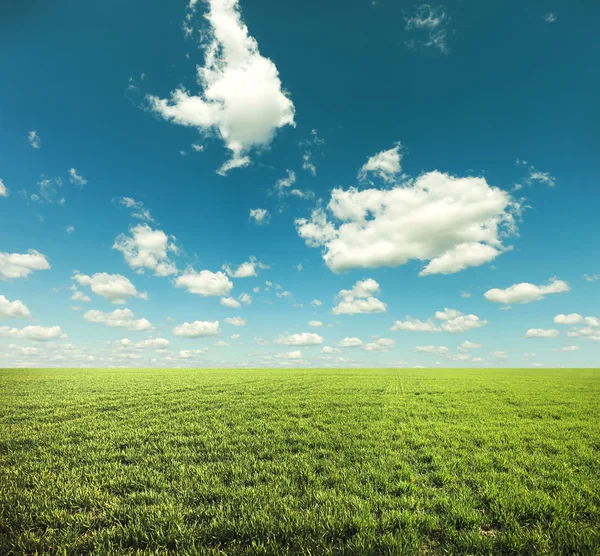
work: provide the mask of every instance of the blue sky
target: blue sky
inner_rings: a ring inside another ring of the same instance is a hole
[[[600,85],[594,62],[600,54],[595,25],[600,5],[552,0],[493,4],[459,1],[440,4],[376,1],[286,3],[262,0],[169,2],[64,2],[4,2],[0,10],[0,250],[0,366],[597,366],[600,353],[600,270],[598,164],[600,115],[593,95]]]

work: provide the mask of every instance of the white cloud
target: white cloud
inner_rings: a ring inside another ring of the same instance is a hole
[[[27,326],[21,329],[4,326],[0,327],[0,336],[7,337],[29,340],[40,341],[47,341],[55,339],[63,339],[67,337],[62,331],[60,326],[55,326],[45,327],[35,325],[37,326]]]
[[[222,297],[220,301],[220,304],[226,307],[231,308],[237,308],[241,307],[241,305],[238,301],[231,297]]]
[[[321,353],[332,354],[334,354],[341,353],[341,350],[339,349],[328,346],[324,346],[321,350]]]
[[[252,303],[252,296],[249,294],[244,292],[237,298],[243,303],[249,305]]]
[[[490,356],[496,359],[503,360],[507,359],[508,357],[508,353],[504,351],[493,351],[495,352],[490,352]]]
[[[382,338],[378,338],[373,342],[363,345],[363,349],[366,351],[371,351],[386,352],[393,348],[396,342],[392,339]]]
[[[142,331],[149,330],[153,328],[150,322],[146,318],[135,319],[132,311],[128,309],[117,309],[111,312],[105,312],[97,310],[89,310],[84,315],[84,319],[90,322],[103,324],[110,327],[117,327],[126,328],[133,331]]]
[[[249,219],[258,225],[263,225],[269,223],[271,217],[269,212],[265,209],[260,208],[250,210],[250,215]]]
[[[308,325],[312,327],[322,327],[323,325],[324,324],[320,321],[316,320],[312,320],[308,322]]]
[[[465,341],[456,349],[461,352],[466,352],[471,349],[477,349],[482,347],[482,345],[480,344],[473,343],[469,341]]]
[[[146,221],[153,222],[154,220],[151,215],[149,210],[144,207],[144,203],[136,200],[130,197],[122,197],[117,199],[119,203],[132,211],[130,216]]]
[[[567,315],[563,314],[556,315],[553,320],[553,323],[570,325],[583,323],[585,320],[584,316],[574,313],[572,313]]]
[[[244,318],[240,317],[233,317],[229,318],[225,318],[224,321],[230,325],[239,327],[244,326],[248,323],[247,322]]]
[[[7,197],[8,195],[8,190],[2,180],[1,178],[0,181],[0,197]]]
[[[70,234],[74,232],[75,231],[75,227],[71,225],[65,229],[65,230],[67,234]]]
[[[592,281],[600,280],[600,274],[594,274],[592,275],[584,274],[584,279],[591,282]]]
[[[284,178],[279,179],[276,183],[276,187],[281,190],[282,189],[288,188],[296,182],[296,176],[294,171],[288,169],[286,170],[287,176]]]
[[[115,304],[124,304],[130,297],[146,298],[146,294],[139,294],[133,284],[125,277],[119,274],[97,273],[92,276],[84,275],[76,271],[72,278],[83,286],[90,286],[93,293]],[[85,301],[83,298],[76,298],[75,293],[71,299]]]
[[[82,292],[78,290],[75,286],[72,286],[73,294],[72,294],[70,299],[75,301],[86,302],[91,302],[91,298],[86,295]]]
[[[197,272],[190,268],[180,276],[176,278],[175,283],[176,287],[186,288],[188,292],[204,296],[227,296],[233,287],[233,283],[227,277],[224,273],[219,271],[215,273],[208,270],[204,270]]]
[[[387,308],[386,304],[372,296],[380,290],[379,284],[374,279],[365,279],[367,280],[357,281],[351,290],[341,290],[337,296],[339,300],[337,305],[332,310],[333,314],[356,314],[379,313],[386,312]]]
[[[169,252],[177,254],[178,249],[172,241],[174,237],[169,238],[163,231],[153,229],[145,223],[130,228],[131,237],[121,233],[116,239],[113,248],[122,252],[128,265],[138,273],[143,273],[144,269],[149,269],[157,276],[168,276],[177,273],[176,265],[168,257]]]
[[[191,146],[192,150],[196,152],[200,152],[204,151],[204,147],[202,144],[192,143]]]
[[[460,292],[460,297],[463,298],[469,298],[473,295],[471,293],[462,291],[464,292]]]
[[[543,299],[545,295],[569,292],[571,289],[567,282],[555,278],[551,278],[548,285],[542,285],[540,286],[529,283],[521,283],[515,284],[504,290],[496,288],[488,290],[484,295],[487,300],[492,302],[508,304],[513,303],[527,303]]]
[[[33,271],[40,270],[47,270],[51,268],[49,262],[43,254],[35,250],[30,250],[25,254],[0,252],[0,279],[24,278],[29,276]]]
[[[197,67],[197,80],[203,90],[198,96],[191,94],[182,87],[172,92],[170,100],[148,95],[149,106],[164,118],[177,124],[195,127],[207,137],[216,131],[232,154],[232,159],[221,166],[218,173],[225,174],[230,168],[246,166],[251,162],[247,154],[254,149],[268,146],[279,128],[288,125],[294,126],[294,105],[282,88],[277,69],[274,63],[260,54],[256,40],[248,34],[248,29],[241,19],[238,0],[208,0],[209,12],[204,16],[208,23],[208,29],[202,31],[206,43],[204,67]],[[186,18],[186,33],[191,32],[190,18]],[[193,14],[197,4],[191,3],[189,16]]]
[[[325,141],[319,137],[316,129],[311,130],[310,138],[299,143],[300,147],[305,148],[302,156],[303,162],[302,168],[310,173],[314,176],[316,176],[317,170],[313,160],[313,155],[316,150],[320,150]]]
[[[238,266],[236,270],[232,269],[230,265],[224,264],[222,267],[230,277],[237,278],[253,277],[257,276],[257,269],[269,269],[269,266],[257,260],[255,256],[251,256],[249,261],[243,263]]]
[[[295,350],[297,351],[285,352],[287,353],[276,354],[274,357],[282,359],[287,359],[298,360],[302,358],[302,354],[300,350]]]
[[[561,348],[554,348],[553,351],[564,351],[569,352],[576,351],[580,350],[580,346],[570,345],[569,346],[565,346]]]
[[[314,307],[317,307],[322,305],[322,301],[318,300],[319,299],[315,299],[311,301],[310,305]]]
[[[275,343],[287,345],[301,346],[305,346],[318,345],[323,343],[323,338],[319,335],[315,333],[308,333],[300,333],[288,335],[282,335],[278,337],[275,341]]]
[[[72,184],[76,184],[82,187],[87,184],[87,180],[82,176],[78,174],[77,170],[74,168],[70,168],[68,171],[69,175],[69,179]]]
[[[310,247],[324,246],[323,259],[332,271],[341,272],[356,268],[374,268],[384,266],[399,266],[411,260],[430,261],[419,275],[452,273],[488,262],[507,250],[500,239],[516,231],[515,216],[520,215],[521,207],[506,191],[488,185],[483,177],[457,178],[434,170],[393,189],[334,189],[327,207],[332,220],[322,208],[314,210],[310,219],[299,219],[295,222],[298,233]]]
[[[291,297],[292,295],[290,291],[281,291],[283,292],[278,292],[277,291],[276,296],[280,298]]]
[[[382,151],[370,157],[364,165],[360,169],[357,177],[359,181],[366,181],[370,175],[374,175],[382,180],[386,183],[393,183],[401,171],[401,162],[402,156],[400,153],[401,144],[397,142],[394,147],[386,151]]]
[[[526,333],[526,338],[554,338],[559,335],[559,331],[554,329],[541,329],[528,329]]]
[[[442,346],[437,346],[429,345],[427,346],[417,346],[414,350],[420,353],[428,353],[443,356],[448,355],[449,351],[448,347]]]
[[[175,327],[173,330],[174,335],[182,337],[193,338],[213,336],[218,334],[220,330],[219,327],[219,321],[195,321],[191,323],[185,322],[181,325]]]
[[[390,330],[395,331],[428,332],[438,332],[459,333],[484,326],[489,321],[478,319],[480,318],[473,314],[466,315],[459,311],[447,308],[442,311],[437,311],[435,315],[436,319],[443,322],[440,325],[430,318],[426,322],[407,316],[405,321],[396,321]]]
[[[4,295],[0,295],[0,318],[6,317],[9,318],[29,318],[31,314],[28,308],[21,300],[9,301]]]
[[[347,337],[343,339],[338,343],[338,347],[359,347],[363,345],[363,343],[359,338],[355,337]]]
[[[231,345],[227,342],[222,340],[219,340],[215,342],[214,341],[213,346],[218,347],[226,347]]]
[[[427,4],[423,4],[416,7],[415,13],[411,18],[406,18],[406,30],[420,30],[426,32],[427,38],[422,41],[410,40],[405,43],[407,47],[414,50],[416,43],[421,44],[425,47],[431,47],[436,48],[444,54],[448,54],[448,48],[446,43],[447,33],[447,26],[449,22],[449,18],[442,7],[436,8]]]
[[[557,20],[556,15],[556,14],[552,12],[548,12],[548,13],[544,15],[543,20],[547,23],[552,23]]]
[[[41,146],[41,139],[35,130],[28,132],[28,139],[31,145],[34,149],[39,149]]]

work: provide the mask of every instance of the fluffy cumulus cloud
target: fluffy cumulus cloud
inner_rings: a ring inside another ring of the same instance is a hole
[[[535,329],[528,329],[526,333],[526,338],[554,338],[559,335],[559,331],[555,329],[541,329],[537,328]]]
[[[338,343],[338,347],[359,347],[363,345],[363,341],[356,337],[347,337],[345,338],[344,338]]]
[[[309,346],[322,344],[324,340],[321,336],[315,333],[306,333],[300,333],[288,335],[282,335],[278,337],[275,341],[275,343],[287,345],[300,346]]]
[[[125,328],[132,331],[145,331],[153,328],[150,322],[144,318],[136,319],[133,312],[128,309],[117,309],[111,312],[105,312],[98,310],[89,310],[84,315],[84,319],[89,322],[103,324],[109,327]]]
[[[396,321],[390,330],[395,331],[428,332],[437,332],[460,333],[484,326],[489,321],[483,320],[473,314],[464,314],[458,310],[445,308],[444,311],[437,311],[435,315],[435,319],[441,322],[436,322],[433,318],[423,321],[407,316],[405,321]]]
[[[195,321],[191,323],[185,322],[181,325],[176,326],[173,330],[174,335],[189,338],[195,338],[213,336],[218,334],[220,330],[219,327],[219,321]]]
[[[253,222],[258,225],[263,225],[269,223],[271,217],[269,212],[265,209],[261,208],[251,209],[249,219]]]
[[[310,247],[323,247],[323,260],[332,271],[341,272],[357,268],[395,267],[412,260],[429,261],[419,275],[453,273],[489,262],[508,249],[501,240],[516,231],[516,219],[521,211],[521,205],[505,191],[489,185],[483,177],[460,178],[434,171],[421,175],[416,179],[390,189],[334,189],[327,207],[314,210],[310,219],[301,218],[295,222],[298,233]]]
[[[4,326],[0,327],[0,336],[27,340],[42,341],[48,341],[56,339],[63,339],[67,337],[62,331],[60,326],[54,326],[46,327],[45,326],[34,326],[27,326],[21,329]]]
[[[330,354],[334,354],[341,353],[341,350],[333,347],[328,346],[324,346],[321,350],[321,353]]]
[[[139,273],[143,273],[146,268],[151,271],[157,276],[169,276],[177,273],[176,265],[169,258],[169,253],[177,254],[178,249],[174,242],[174,238],[169,236],[160,230],[154,230],[147,224],[138,224],[130,229],[130,235],[122,234],[116,238],[113,248],[122,252],[127,263],[132,269]]]
[[[374,341],[363,345],[363,350],[371,352],[387,352],[394,347],[395,343],[396,342],[392,339],[383,338],[379,338]]]
[[[337,296],[338,304],[331,310],[335,314],[353,314],[380,313],[385,312],[387,308],[386,304],[382,302],[374,296],[380,289],[379,285],[374,279],[365,279],[367,280],[357,281],[351,290],[341,290]]]
[[[203,270],[198,272],[190,268],[181,275],[176,278],[175,283],[176,287],[185,288],[188,292],[204,296],[227,296],[233,287],[233,283],[229,279],[224,273],[219,271],[215,273],[208,270]]]
[[[229,276],[233,278],[238,278],[253,277],[257,276],[257,269],[269,269],[269,266],[259,261],[253,256],[251,256],[249,261],[245,262],[241,264],[234,270],[229,264],[224,264],[222,267]]]
[[[69,181],[73,184],[80,185],[78,186],[82,187],[87,184],[87,180],[82,176],[79,174],[75,168],[70,168],[68,171],[69,177]]]
[[[35,130],[33,130],[28,133],[28,139],[31,146],[35,149],[39,149],[41,146],[41,139]]]
[[[134,297],[146,298],[145,293],[139,294],[133,284],[125,277],[119,274],[97,273],[91,276],[81,274],[76,271],[72,279],[82,286],[89,286],[94,294],[98,295],[115,304],[124,304],[127,299]],[[76,291],[70,299],[81,301],[89,301],[89,298]]]
[[[510,304],[514,303],[521,304],[541,300],[547,295],[569,292],[571,288],[567,282],[553,278],[551,278],[548,285],[535,285],[527,282],[515,284],[505,289],[494,288],[485,292],[484,296],[488,301],[505,304]]]
[[[220,301],[220,304],[226,307],[231,308],[237,308],[241,307],[241,303],[235,299],[231,297],[222,297]]]
[[[245,326],[247,323],[247,321],[241,317],[229,317],[224,319],[225,322],[233,326],[242,327],[240,326]]]
[[[43,254],[35,250],[29,250],[26,254],[0,252],[0,279],[5,279],[24,278],[29,276],[33,271],[40,270],[47,270],[51,268],[49,262]]]
[[[387,183],[393,183],[401,171],[401,160],[402,156],[400,152],[401,145],[398,143],[391,149],[380,152],[370,157],[364,165],[359,170],[357,178],[361,181],[366,181],[371,177],[377,177]]]
[[[31,314],[28,308],[21,300],[9,301],[4,295],[0,295],[0,318],[29,318]]]
[[[308,325],[312,327],[322,327],[323,325],[324,324],[320,321],[316,320],[312,320],[308,322]]]
[[[202,91],[197,96],[181,87],[171,93],[171,99],[162,99],[155,96],[148,96],[150,107],[164,118],[178,124],[197,128],[204,135],[218,134],[232,154],[232,159],[222,165],[217,173],[224,174],[232,168],[247,166],[250,162],[249,153],[254,149],[263,148],[269,145],[278,129],[287,125],[294,125],[294,105],[282,87],[277,68],[273,62],[260,54],[256,40],[248,34],[248,29],[240,17],[238,0],[207,0],[209,9],[205,17],[208,23],[208,29],[202,32],[206,41],[204,65],[197,68],[197,79]],[[191,2],[189,16],[196,10],[197,2]],[[187,26],[192,18],[187,18]]]
[[[1,178],[0,180],[0,197],[7,197],[8,195],[8,190],[4,183],[3,182]]]
[[[482,346],[481,344],[477,344],[469,341],[464,341],[457,349],[458,351],[463,352],[467,352],[468,350],[481,348]]]

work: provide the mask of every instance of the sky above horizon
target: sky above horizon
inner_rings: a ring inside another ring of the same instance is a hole
[[[600,41],[595,30],[600,4],[542,0],[496,4],[459,0],[435,4],[382,0],[277,2],[269,0],[209,0],[81,3],[70,0],[48,3],[7,1],[0,6],[0,274],[0,367],[282,367],[598,367],[600,352],[599,131]]]

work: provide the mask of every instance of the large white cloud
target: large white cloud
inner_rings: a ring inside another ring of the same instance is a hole
[[[458,178],[434,170],[393,189],[334,189],[326,210],[319,208],[312,212],[311,219],[296,219],[297,232],[310,247],[323,246],[323,259],[332,271],[340,272],[356,268],[371,268],[402,265],[411,260],[430,261],[419,275],[452,273],[490,261],[508,249],[502,242],[502,238],[516,231],[515,215],[520,214],[521,206],[509,193],[489,185],[483,177]]]
[[[173,333],[177,336],[191,338],[205,337],[217,335],[220,331],[219,326],[219,321],[195,321],[191,323],[185,322],[181,325],[177,326],[173,329]]]
[[[287,345],[301,346],[305,346],[318,345],[323,343],[323,337],[315,333],[308,333],[300,333],[288,335],[282,335],[275,340],[275,343]]]
[[[177,273],[176,264],[169,259],[169,253],[177,254],[178,248],[169,236],[160,230],[154,230],[146,224],[139,224],[129,229],[132,235],[121,234],[116,238],[113,248],[122,252],[128,265],[138,273],[143,273],[144,269],[150,270],[157,276],[168,276]]]
[[[153,328],[150,322],[146,318],[135,319],[134,314],[130,309],[117,309],[111,312],[105,312],[98,310],[89,310],[84,315],[84,319],[90,322],[103,324],[110,327],[117,327],[126,328],[133,331],[142,331],[149,330]]]
[[[256,40],[248,34],[248,29],[241,19],[237,0],[207,0],[209,10],[205,17],[210,27],[203,34],[207,42],[204,66],[197,66],[197,79],[202,91],[196,96],[181,87],[173,92],[169,100],[148,95],[148,100],[152,109],[168,120],[181,125],[195,127],[206,136],[216,131],[232,154],[232,159],[221,166],[218,172],[224,174],[231,168],[247,166],[250,162],[248,154],[254,149],[268,146],[279,128],[288,125],[294,125],[294,105],[282,88],[277,69],[274,63],[260,54]],[[190,7],[193,11],[197,4],[191,3]]]
[[[124,276],[118,274],[98,273],[91,276],[81,274],[76,271],[72,279],[76,281],[83,286],[89,286],[94,294],[98,295],[115,304],[124,304],[126,300],[132,297],[139,297],[143,299],[147,297],[145,294],[139,294],[133,284]],[[86,299],[74,294],[72,299],[83,301],[89,301],[89,298]]]
[[[27,326],[21,329],[4,326],[0,327],[0,336],[29,340],[40,341],[47,341],[55,339],[63,339],[67,337],[62,331],[60,326],[53,326],[47,327],[35,325],[36,326]]]
[[[571,289],[568,283],[564,281],[553,278],[551,278],[548,285],[535,285],[527,282],[515,284],[503,290],[496,288],[488,290],[484,295],[487,300],[498,303],[508,304],[517,303],[521,304],[541,300],[547,295],[567,292]]]
[[[233,283],[229,279],[223,272],[219,271],[215,273],[208,270],[203,270],[198,272],[190,268],[181,275],[176,278],[175,283],[176,287],[185,288],[188,292],[204,296],[227,296],[233,287]]]
[[[464,314],[458,310],[445,308],[444,311],[436,311],[435,318],[442,323],[436,322],[431,318],[426,321],[423,321],[407,316],[405,321],[396,321],[390,330],[397,331],[426,332],[437,332],[460,333],[484,326],[489,321],[483,320],[473,314]]]
[[[30,250],[25,254],[0,252],[0,279],[23,278],[29,276],[33,271],[40,270],[47,270],[51,268],[49,262],[43,254],[35,250]]]
[[[360,169],[357,176],[360,181],[366,181],[370,175],[375,175],[387,183],[393,183],[401,171],[401,157],[400,150],[401,146],[398,142],[393,148],[386,151],[382,151],[370,157],[364,165]]]
[[[526,338],[554,338],[559,335],[559,331],[554,329],[541,329],[528,329],[526,333]]]
[[[29,318],[31,314],[28,308],[21,300],[9,301],[4,295],[0,295],[0,318],[4,317],[13,318]]]
[[[335,314],[355,314],[380,313],[385,312],[387,308],[386,304],[373,296],[380,288],[379,284],[373,279],[365,279],[367,280],[357,281],[351,290],[341,290],[338,295],[338,304],[331,310]]]

